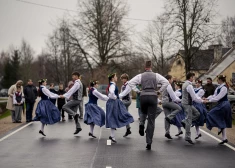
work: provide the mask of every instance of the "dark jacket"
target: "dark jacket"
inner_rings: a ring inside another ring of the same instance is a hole
[[[56,100],[57,99],[54,99],[50,98],[50,100],[55,106]],[[49,89],[50,92],[57,94],[56,90],[54,89]]]
[[[204,88],[205,92],[204,97],[206,97],[206,98],[210,96],[211,95],[213,95],[216,88],[215,87],[213,84],[205,84],[203,88]]]
[[[82,83],[83,87],[83,93],[82,97],[88,96],[87,95],[86,87],[84,83]]]
[[[37,98],[38,94],[37,89],[34,85],[28,85],[24,87],[24,91],[25,101],[27,103],[34,103]]]
[[[60,105],[64,105],[65,103],[65,98],[59,98],[58,97],[57,102],[58,107]],[[65,90],[58,90],[57,94],[60,95],[62,95],[66,93]]]

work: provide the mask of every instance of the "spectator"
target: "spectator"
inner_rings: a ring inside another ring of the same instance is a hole
[[[26,106],[26,122],[30,122],[32,121],[32,117],[33,109],[35,102],[37,98],[37,88],[33,85],[33,81],[30,79],[29,79],[27,84],[24,89],[24,93]]]
[[[210,97],[208,96],[213,95],[216,88],[215,87],[212,83],[212,80],[209,76],[207,79],[207,84],[204,85],[204,88],[205,92],[204,97]]]
[[[17,86],[17,91],[14,93],[13,98],[13,103],[15,107],[15,123],[22,123],[21,120],[22,112],[24,104],[23,91],[22,89],[21,91],[21,86]]]
[[[62,121],[66,121],[65,120],[64,110],[62,108],[65,103],[65,99],[63,98],[58,98],[57,101],[57,106],[59,110],[61,113]],[[64,89],[64,88],[63,84],[59,84],[59,86],[58,95],[62,95],[66,93]]]
[[[11,112],[12,122],[14,123],[16,122],[15,117],[15,108],[13,102],[13,96],[16,91],[17,91],[17,87],[18,87],[22,88],[20,89],[23,90],[23,86],[21,85],[23,85],[23,81],[22,80],[18,80],[16,83],[16,84],[13,85],[9,88],[8,93],[8,97],[9,95],[6,108],[9,110],[11,110]]]
[[[54,83],[51,83],[50,85],[50,89],[49,87],[50,92],[51,92],[55,94],[57,94],[56,90],[54,88]],[[55,106],[56,102],[56,99],[50,98],[50,100]]]

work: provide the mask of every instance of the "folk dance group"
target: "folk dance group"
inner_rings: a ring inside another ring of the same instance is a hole
[[[185,141],[191,144],[195,144],[191,139],[191,127],[195,125],[196,131],[196,140],[202,136],[200,132],[199,127],[204,125],[205,121],[208,129],[210,130],[214,127],[218,127],[218,135],[222,133],[223,140],[219,144],[223,144],[228,142],[226,135],[226,128],[232,128],[232,114],[230,104],[227,97],[226,77],[222,75],[218,76],[217,80],[219,85],[216,89],[213,95],[203,99],[204,91],[202,87],[202,81],[196,79],[196,88],[194,89],[192,85],[195,75],[194,73],[188,73],[186,76],[186,80],[183,84],[176,81],[176,91],[174,92],[171,85],[173,81],[172,76],[168,75],[165,77],[157,73],[152,72],[151,67],[151,61],[146,61],[145,66],[145,72],[137,75],[128,82],[128,74],[123,74],[121,78],[123,85],[121,89],[122,93],[118,94],[118,89],[116,85],[117,79],[117,75],[114,73],[108,76],[109,82],[108,89],[107,87],[108,96],[100,93],[97,89],[98,85],[98,81],[91,81],[89,92],[89,100],[85,107],[84,123],[90,126],[89,136],[96,138],[94,134],[94,126],[96,125],[100,127],[105,126],[111,130],[109,138],[113,143],[116,143],[115,135],[115,131],[117,128],[126,127],[125,137],[131,134],[131,130],[130,123],[135,122],[132,116],[128,111],[131,101],[130,93],[132,89],[140,95],[140,108],[141,106],[139,129],[139,134],[142,136],[146,135],[147,150],[151,150],[151,146],[155,127],[155,120],[162,110],[158,107],[158,103],[162,105],[165,115],[165,137],[171,140],[170,129],[171,124],[175,125],[178,129],[177,137],[184,133],[181,128],[185,127]],[[65,98],[69,99],[72,95],[73,99],[65,104],[62,109],[74,117],[76,128],[74,134],[78,134],[82,129],[78,119],[79,116],[75,110],[81,99],[82,93],[82,84],[79,78],[80,76],[79,72],[74,72],[72,76],[74,83],[73,87],[66,93],[62,95],[58,95],[50,92],[46,87],[46,80],[43,79],[39,81],[39,95],[41,96],[41,100],[38,104],[34,121],[41,121],[42,125],[39,133],[45,136],[44,131],[45,124],[53,124],[60,121],[60,113],[57,107],[50,102],[49,98]],[[204,104],[210,102],[219,102],[213,109],[208,112]],[[106,101],[106,114],[97,104],[98,99]],[[156,93],[157,85],[161,83],[161,88]],[[161,100],[157,99],[160,92],[162,96]],[[148,120],[146,130],[145,127],[145,123],[146,119]],[[141,90],[138,88],[141,84]]]

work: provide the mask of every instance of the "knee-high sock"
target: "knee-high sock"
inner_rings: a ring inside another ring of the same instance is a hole
[[[41,131],[44,132],[44,128],[45,124],[42,123],[41,127]]]
[[[90,127],[90,133],[93,134],[94,126],[94,124],[91,124]]]
[[[225,127],[222,132],[222,136],[223,140],[226,140],[227,138],[226,131]]]
[[[200,134],[199,126],[195,126],[197,136],[198,135]]]
[[[115,129],[111,129],[111,137],[114,138],[115,138],[115,134],[114,133]]]
[[[180,133],[182,131],[181,128],[182,127],[177,127],[178,129],[178,133]]]

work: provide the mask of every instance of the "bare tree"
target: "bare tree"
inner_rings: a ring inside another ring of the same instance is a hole
[[[176,34],[175,39],[184,49],[184,55],[182,56],[185,63],[185,69],[186,73],[190,71],[191,63],[192,65],[192,60],[195,54],[199,49],[203,47],[210,41],[215,38],[215,32],[214,34],[215,27],[211,24],[216,14],[215,8],[218,0],[167,0],[165,7],[166,13],[170,16],[172,24]]]
[[[222,27],[221,36],[221,40],[225,46],[230,47],[232,47],[232,42],[235,42],[235,16],[231,17],[227,17],[226,19],[222,20]]]

